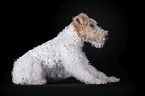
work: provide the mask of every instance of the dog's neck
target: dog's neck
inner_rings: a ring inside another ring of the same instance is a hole
[[[66,43],[66,44],[71,46],[72,45],[78,47],[83,47],[84,43],[84,41],[79,37],[78,36],[76,31],[75,33],[75,29],[72,23],[66,27],[64,28],[66,29],[61,30],[63,31],[59,33],[57,37],[59,36],[60,39],[63,40],[64,44]]]

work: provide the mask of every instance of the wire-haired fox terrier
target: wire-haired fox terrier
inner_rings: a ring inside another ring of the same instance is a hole
[[[12,82],[16,84],[27,85],[42,85],[47,83],[47,80],[58,80],[73,77],[80,81],[85,83],[86,84],[107,84],[107,82],[119,82],[120,79],[113,77],[108,77],[103,73],[99,71],[91,65],[90,64],[85,54],[82,50],[82,48],[84,44],[84,42],[88,42],[90,43],[97,48],[102,48],[106,40],[105,36],[109,33],[106,31],[97,26],[97,22],[94,20],[90,18],[84,13],[80,13],[80,14],[74,17],[72,23],[60,32],[57,37],[39,46],[34,48],[35,49],[30,50],[25,54],[14,62],[14,66],[12,72]]]

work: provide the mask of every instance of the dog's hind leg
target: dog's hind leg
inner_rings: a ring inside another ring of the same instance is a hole
[[[14,63],[14,67],[12,73],[12,82],[16,84],[27,85],[41,85],[46,83],[46,80],[44,78],[42,72],[43,74],[41,64],[38,63],[34,61],[32,57],[28,55],[25,55],[21,57]]]

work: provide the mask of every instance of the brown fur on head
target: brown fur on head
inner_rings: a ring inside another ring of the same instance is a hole
[[[97,26],[97,22],[94,20],[90,18],[84,13],[80,13],[80,14],[74,17],[73,20],[72,24],[74,25],[75,31],[76,32],[77,32],[78,37],[82,38],[83,40],[91,43],[97,47],[98,46],[99,46],[101,45],[97,45],[100,43],[98,43],[99,41],[102,45],[100,46],[104,46],[103,45],[103,41],[101,40],[100,42],[100,38],[101,39],[106,40],[104,38],[105,35],[107,35],[107,31],[105,31],[99,27]]]
[[[79,14],[79,15],[73,18],[73,24],[77,33],[77,35],[81,38],[82,38],[87,41],[91,39],[95,39],[96,38],[91,37],[93,38],[90,37],[92,36],[88,36],[92,34],[88,34],[96,29],[95,28],[96,22],[92,19],[89,18],[86,14],[82,13]]]

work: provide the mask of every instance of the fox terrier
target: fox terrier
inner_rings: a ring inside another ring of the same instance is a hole
[[[106,76],[103,72],[98,71],[96,68],[91,65],[90,64],[85,54],[82,50],[82,48],[84,44],[84,42],[88,42],[92,44],[93,47],[99,48],[103,47],[104,44],[106,40],[106,36],[108,35],[108,31],[106,31],[102,29],[98,26],[96,21],[90,18],[84,13],[80,13],[80,14],[74,17],[71,24],[63,29],[54,39],[50,40],[43,44],[38,46],[31,50],[30,50],[21,57],[18,58],[14,63],[12,73],[12,82],[16,84],[27,85],[41,85],[46,84],[48,80],[57,81],[55,80],[65,79],[71,77],[73,77],[82,82],[86,84],[107,84],[107,82],[119,82],[120,79],[119,79],[115,77],[110,77]]]

